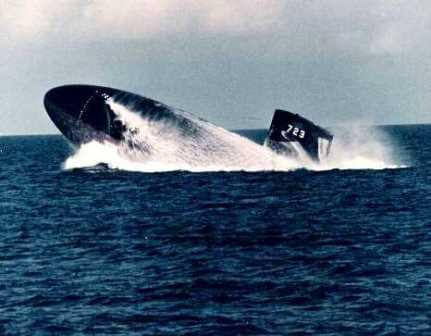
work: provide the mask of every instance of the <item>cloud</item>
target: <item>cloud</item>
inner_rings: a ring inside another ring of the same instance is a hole
[[[377,12],[378,20],[374,23],[371,39],[369,45],[369,52],[373,54],[398,54],[411,51],[420,52],[424,50],[423,43],[431,38],[431,3],[422,1],[394,1],[394,6],[384,6],[382,2]]]
[[[126,0],[119,1],[99,0],[90,1],[76,0],[8,1],[0,1],[0,29],[7,33],[2,37],[22,41],[31,41],[35,43],[52,39],[75,38],[86,41],[124,39],[133,40],[154,40],[178,36],[183,38],[223,36],[227,39],[258,40],[269,40],[271,50],[279,54],[316,54],[317,58],[321,53],[344,53],[368,55],[393,54],[414,50],[419,46],[424,49],[423,42],[431,37],[431,3],[424,0],[377,0],[349,1],[329,0],[325,1],[305,0],[280,1],[274,0]]]
[[[89,32],[104,37],[108,36],[119,38],[147,38],[173,31],[173,33],[183,32],[186,28],[189,17],[185,17],[181,12],[177,2],[164,0],[154,1],[141,1],[126,0],[107,3],[103,1],[95,1],[83,8],[81,20],[83,28]]]
[[[328,118],[328,122],[361,113],[375,116],[388,122],[411,120],[415,115],[429,122],[430,99],[426,90],[431,57],[431,2],[426,0],[174,0],[0,0],[0,72],[3,82],[0,103],[3,111],[14,111],[13,101],[24,101],[19,112],[3,115],[2,124],[14,129],[18,127],[47,127],[51,125],[44,114],[40,114],[39,126],[33,124],[38,117],[33,112],[47,88],[69,82],[85,82],[115,86],[150,95],[172,104],[209,112],[203,117],[226,124],[231,117],[240,127],[252,115],[261,116],[261,120],[271,117],[261,111],[269,111],[275,106],[284,106],[296,111],[307,111],[313,119]],[[23,125],[21,120],[29,120],[29,125]]]
[[[251,35],[262,33],[271,33],[276,29],[281,21],[287,19],[283,16],[285,7],[280,1],[268,0],[240,0],[236,1],[223,0],[219,1],[213,1],[205,2],[205,8],[203,8],[204,15],[202,25],[205,30],[220,33],[227,33]]]
[[[286,44],[291,45],[285,48],[293,48],[308,54],[313,53],[325,53],[346,54],[350,56],[369,56],[387,54],[395,55],[400,53],[417,52],[419,46],[422,50],[424,41],[431,39],[431,2],[420,0],[407,1],[403,0],[373,0],[351,1],[328,0],[324,1],[304,1],[300,3],[295,1],[291,2],[285,7],[283,17],[287,18],[281,30],[285,37]]]
[[[121,38],[151,38],[155,36],[183,33],[194,33],[207,34],[214,33],[237,34],[246,34],[264,32],[270,29],[272,24],[277,20],[282,13],[282,7],[277,0],[240,0],[232,1],[226,0],[210,1],[192,0],[164,0],[142,1],[124,0],[119,2],[93,1],[83,11],[83,18],[86,26],[90,27],[99,34],[107,32]]]
[[[64,25],[69,20],[70,14],[77,3],[73,1],[59,0],[55,2],[48,0],[40,0],[36,1],[4,1],[0,2],[0,29],[12,38],[32,39],[37,36],[42,37],[42,35],[47,34],[55,30],[64,30]]]

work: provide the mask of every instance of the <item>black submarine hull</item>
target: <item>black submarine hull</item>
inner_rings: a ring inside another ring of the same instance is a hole
[[[192,138],[203,144],[208,144],[208,140],[211,136],[204,125],[205,121],[197,118],[192,115],[159,102],[133,93],[108,87],[88,85],[65,85],[48,90],[44,98],[44,105],[49,116],[58,129],[72,144],[79,145],[93,140],[117,143],[125,143],[130,146],[145,151],[151,151],[146,144],[133,142],[133,134],[139,131],[133,128],[137,126],[127,124],[116,111],[111,108],[113,102],[126,107],[143,118],[151,125],[155,125],[160,121],[165,125],[173,126],[176,131],[186,138]],[[333,136],[326,130],[314,124],[310,121],[296,114],[276,109],[265,144],[270,148],[281,155],[296,156],[295,147],[291,144],[299,144],[311,159],[318,161],[322,157],[328,155]],[[326,140],[326,149],[322,150],[322,140]],[[216,141],[213,146],[218,146]],[[213,147],[209,146],[209,151]]]
[[[119,118],[110,107],[109,100],[111,99],[117,103],[130,107],[139,114],[151,120],[172,120],[176,123],[193,128],[192,122],[174,112],[172,108],[160,102],[129,92],[108,87],[87,85],[67,85],[54,88],[48,91],[44,98],[44,106],[50,118],[63,135],[73,144],[78,145],[94,140],[117,142],[124,140],[125,132],[130,131]]]

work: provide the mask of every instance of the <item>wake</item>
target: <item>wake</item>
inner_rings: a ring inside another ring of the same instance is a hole
[[[377,169],[400,168],[404,166],[396,162],[394,152],[387,139],[375,128],[358,127],[353,131],[340,130],[336,132],[331,154],[319,163],[312,161],[303,150],[296,159],[279,155],[265,146],[260,145],[246,138],[211,124],[183,111],[174,109],[174,113],[185,118],[150,119],[141,116],[130,107],[119,104],[111,99],[107,102],[117,117],[126,127],[125,141],[119,144],[93,141],[80,146],[63,164],[65,170],[89,167],[104,164],[113,169],[140,172],[149,172],[186,171],[197,172],[220,171],[290,171],[298,169],[307,169],[316,171],[338,169]]]

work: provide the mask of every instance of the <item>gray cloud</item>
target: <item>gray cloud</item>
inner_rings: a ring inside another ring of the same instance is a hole
[[[406,122],[429,122],[430,101],[427,91],[430,74],[431,2],[416,0],[409,1],[397,0],[325,1],[309,0],[293,1],[259,0],[198,0],[86,1],[82,0],[60,1],[39,0],[35,1],[0,1],[0,44],[0,75],[3,80],[0,104],[2,108],[0,133],[54,131],[42,108],[41,101],[44,92],[52,86],[74,82],[83,82],[116,86],[138,92],[187,109],[226,127],[267,127],[274,108],[279,107],[306,114],[319,122],[331,124],[352,119],[358,119],[381,123]],[[18,110],[15,101],[21,101]]]
[[[54,36],[71,37],[78,35],[82,40],[93,41],[99,39],[132,39],[139,40],[158,39],[176,35],[189,34],[201,36],[220,34],[228,38],[266,38],[272,34],[285,38],[286,46],[274,45],[285,52],[291,48],[295,50],[315,50],[333,48],[340,50],[353,50],[365,53],[396,53],[417,47],[429,36],[431,27],[431,3],[419,0],[406,1],[400,0],[373,0],[349,1],[329,0],[325,1],[305,0],[282,1],[272,0],[206,0],[155,0],[89,1],[75,0],[65,1],[39,0],[35,2],[29,1],[8,1],[0,3],[0,28],[14,38],[27,40],[31,39],[48,40]]]

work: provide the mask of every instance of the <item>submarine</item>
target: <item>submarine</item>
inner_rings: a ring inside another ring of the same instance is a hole
[[[134,93],[108,87],[89,85],[66,85],[53,88],[46,93],[44,99],[44,106],[51,120],[64,136],[74,145],[81,145],[94,140],[102,142],[106,141],[116,144],[123,143],[136,149],[136,145],[129,138],[137,130],[120,118],[111,107],[113,101],[124,106],[129,107],[131,111],[151,122],[163,121],[164,123],[168,122],[181,132],[183,136],[191,136],[204,142],[205,132],[198,120],[203,120],[194,117],[190,114],[157,101]],[[317,125],[303,117],[285,110],[276,109],[264,144],[278,154],[287,156],[296,157],[302,152],[314,161],[318,162],[329,155],[333,137],[329,131]],[[145,145],[141,145],[138,149],[145,151],[150,150]]]

